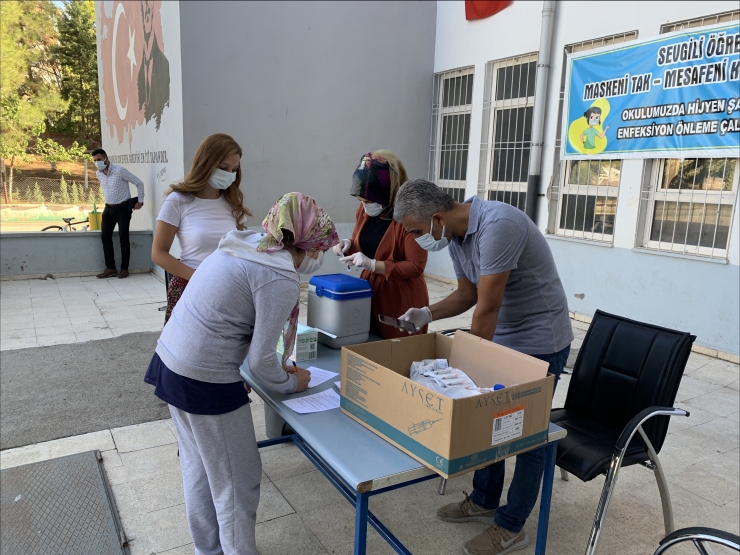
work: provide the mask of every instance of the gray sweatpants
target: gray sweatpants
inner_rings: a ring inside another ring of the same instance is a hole
[[[170,405],[169,409],[175,425],[179,447],[187,518],[195,549],[195,555],[258,555],[255,539],[256,513],[260,496],[261,460],[257,447],[250,406],[247,404],[234,411],[220,415],[196,415],[187,413]]]

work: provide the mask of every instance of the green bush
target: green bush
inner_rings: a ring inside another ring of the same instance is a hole
[[[38,182],[35,182],[35,184],[33,194],[33,201],[39,204],[44,204],[45,200],[44,196],[39,186]]]
[[[88,200],[87,199],[88,204],[93,205],[96,201],[96,199],[92,188],[89,189]]]
[[[57,198],[56,197],[56,193],[52,191],[51,196],[50,203],[53,204],[57,204],[58,202]]]
[[[24,196],[24,200],[30,202],[34,199],[33,198],[31,191],[30,186],[27,186]]]
[[[81,198],[80,191],[75,181],[73,181],[72,184],[72,190],[71,197],[72,203],[76,205],[80,204]]]
[[[62,175],[60,182],[60,199],[63,204],[70,204],[70,195],[69,195],[67,183],[64,177]]]

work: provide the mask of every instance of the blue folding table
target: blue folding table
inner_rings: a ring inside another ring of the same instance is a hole
[[[291,426],[295,434],[258,442],[259,448],[292,441],[318,469],[356,509],[354,555],[366,555],[367,523],[370,523],[398,554],[407,555],[412,554],[401,542],[368,508],[369,497],[438,477],[436,473],[344,414],[338,409],[308,414],[298,414],[283,404],[283,400],[314,394],[334,386],[334,381],[339,381],[339,376],[305,392],[289,395],[285,395],[268,390],[253,377],[246,362],[241,366],[241,375],[257,394]],[[567,435],[564,429],[550,423],[535,555],[545,555],[547,532],[554,476],[557,441]],[[306,367],[312,365],[339,373],[340,369],[340,351],[319,345],[317,359],[302,364]]]

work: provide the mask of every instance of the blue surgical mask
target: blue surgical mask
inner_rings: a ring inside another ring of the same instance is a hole
[[[236,172],[229,172],[216,168],[208,182],[213,188],[223,190],[227,189],[231,184],[233,184],[236,178]]]
[[[445,226],[443,225],[441,238],[437,240],[433,237],[432,233],[434,222],[432,218],[430,232],[420,237],[416,238],[416,241],[419,246],[427,251],[434,252],[442,250],[449,245],[449,241],[445,236]]]
[[[105,161],[95,161],[95,164],[97,168],[99,171],[103,171],[106,167],[106,165]]]
[[[378,203],[363,203],[363,207],[367,215],[371,217],[375,217],[379,215],[384,209],[382,205]]]

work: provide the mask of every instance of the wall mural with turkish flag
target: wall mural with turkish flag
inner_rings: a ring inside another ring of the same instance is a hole
[[[98,59],[102,134],[103,146],[112,162],[126,167],[146,183],[145,210],[135,211],[132,227],[147,229],[152,227],[162,201],[162,194],[171,183],[183,177],[183,163],[182,80],[180,50],[180,25],[179,2],[156,0],[104,0],[96,2],[96,16],[98,40]]]

